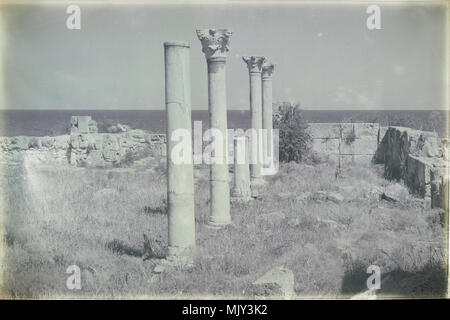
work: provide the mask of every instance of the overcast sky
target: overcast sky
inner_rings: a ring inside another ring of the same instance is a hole
[[[377,108],[384,109],[435,109],[444,107],[446,98],[445,78],[446,66],[446,14],[444,5],[403,5],[381,4],[381,30],[367,30],[367,4],[329,5],[320,4],[282,5],[136,5],[96,5],[79,2],[81,9],[81,30],[67,30],[66,25],[66,5],[5,5],[1,10],[3,17],[2,39],[3,75],[0,108],[48,109],[53,108],[76,109],[127,109],[164,108],[164,81],[163,42],[169,40],[182,40],[190,42],[192,103],[194,107],[207,107],[207,77],[206,62],[194,29],[206,27],[220,28],[229,27],[233,32],[227,64],[227,91],[229,108],[249,108],[248,72],[241,55],[264,55],[277,66],[274,75],[274,100],[299,102],[304,108],[353,109]]]

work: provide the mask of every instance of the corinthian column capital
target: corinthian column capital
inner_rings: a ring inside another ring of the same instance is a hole
[[[271,80],[272,78],[272,76],[275,66],[273,63],[264,63],[262,67],[262,79],[265,80]]]
[[[262,66],[265,61],[266,58],[265,57],[257,56],[245,56],[244,55],[243,60],[247,65],[248,69],[250,73],[261,73],[262,69]]]
[[[196,31],[198,38],[201,42],[202,46],[202,50],[205,55],[207,60],[216,58],[220,58],[225,59],[229,50],[229,40],[232,33],[229,29],[198,29]]]

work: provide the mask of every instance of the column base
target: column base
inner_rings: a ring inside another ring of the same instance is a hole
[[[194,265],[194,253],[195,247],[183,247],[169,246],[167,250],[167,255],[165,259],[159,265],[171,266],[175,266],[179,268],[186,269],[192,268]]]
[[[254,199],[250,196],[245,197],[239,196],[232,196],[230,199],[230,203],[233,204],[240,204],[247,203]]]

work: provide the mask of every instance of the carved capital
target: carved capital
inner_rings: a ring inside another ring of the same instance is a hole
[[[207,60],[216,58],[220,58],[225,59],[229,50],[229,40],[232,33],[229,29],[200,29],[196,31],[198,38],[201,42],[202,46],[202,51],[205,55]]]
[[[262,67],[262,76],[263,80],[268,80],[272,79],[272,76],[275,66],[273,63],[264,63]]]
[[[256,56],[252,56],[248,57],[244,56],[243,59],[247,66],[250,73],[261,73],[262,71],[262,65],[263,65],[265,61],[265,57]]]

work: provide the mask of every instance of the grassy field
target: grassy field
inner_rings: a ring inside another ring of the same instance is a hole
[[[4,297],[32,298],[73,297],[198,297],[246,297],[248,285],[273,267],[282,265],[292,270],[295,276],[295,290],[298,297],[346,298],[366,288],[366,268],[372,264],[379,265],[382,273],[381,296],[444,296],[446,288],[444,215],[441,210],[422,209],[420,202],[409,196],[396,203],[380,200],[380,190],[391,183],[383,179],[380,167],[353,166],[345,168],[337,178],[334,164],[307,165],[290,163],[282,165],[278,174],[269,178],[261,198],[247,204],[232,205],[232,225],[217,231],[204,226],[208,213],[208,172],[206,168],[196,168],[196,219],[197,249],[194,268],[188,271],[167,268],[162,274],[154,274],[153,269],[164,255],[167,244],[167,218],[165,210],[166,185],[164,167],[158,160],[150,161],[153,169],[136,168],[94,169],[23,165],[3,171],[2,214],[5,232],[2,267],[3,287],[0,291]],[[66,289],[67,267],[74,264],[81,268],[82,289],[73,291]],[[319,191],[340,193],[345,200],[335,202],[322,199]],[[152,248],[153,255],[148,255],[148,245]]]

